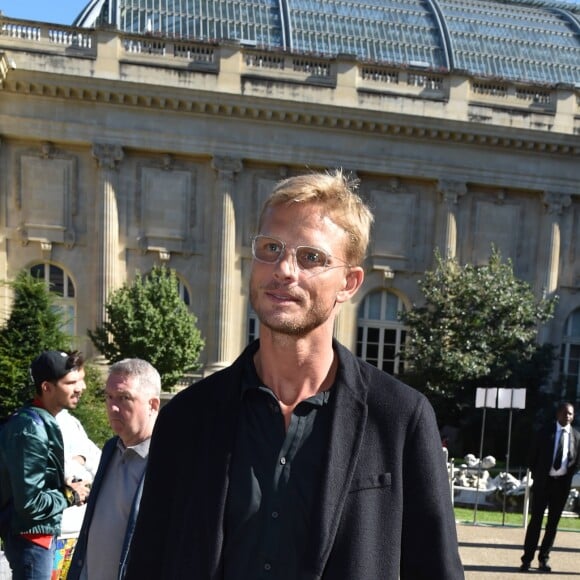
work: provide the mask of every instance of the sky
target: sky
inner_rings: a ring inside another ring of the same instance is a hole
[[[81,11],[88,3],[89,0],[0,0],[0,10],[6,16],[56,24],[65,24],[70,25]],[[570,2],[578,4],[580,0],[567,0]]]
[[[89,0],[0,0],[0,10],[5,16],[56,24],[63,24],[70,25],[78,15],[84,7],[88,4]]]

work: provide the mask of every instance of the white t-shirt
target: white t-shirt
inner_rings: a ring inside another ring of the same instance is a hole
[[[56,420],[60,427],[63,439],[65,463],[64,469],[66,479],[73,477],[92,482],[97,470],[101,455],[101,451],[95,443],[90,440],[79,420],[65,409],[56,414]],[[77,536],[81,528],[86,506],[87,505],[67,507],[63,512],[61,524],[61,536]],[[84,465],[72,458],[79,455],[85,458]]]

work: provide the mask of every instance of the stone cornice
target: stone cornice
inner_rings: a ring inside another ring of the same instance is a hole
[[[97,83],[81,85],[73,81],[69,85],[62,81],[72,78],[64,76],[56,83],[53,77],[43,77],[36,73],[33,79],[28,79],[26,74],[10,75],[3,81],[2,92],[23,95],[108,105],[162,110],[200,115],[235,118],[252,122],[261,121],[307,126],[326,129],[362,132],[373,135],[384,135],[397,136],[429,142],[442,141],[486,147],[505,148],[527,152],[580,156],[580,139],[574,136],[524,130],[517,130],[491,125],[484,125],[458,121],[438,120],[431,117],[424,118],[372,111],[339,108],[323,104],[314,105],[297,102],[280,101],[220,93],[218,101],[215,94],[188,90],[178,91],[174,90],[165,95],[160,94],[158,88],[150,85],[140,85],[138,90],[131,90],[119,82],[102,83],[102,88]],[[0,54],[0,74],[2,60],[4,56]]]

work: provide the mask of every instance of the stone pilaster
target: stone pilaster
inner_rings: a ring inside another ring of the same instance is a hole
[[[8,279],[7,244],[6,239],[6,227],[8,224],[8,217],[6,214],[6,209],[0,212],[0,218],[2,226],[0,229],[0,277],[3,281]],[[2,284],[0,287],[0,322],[4,322],[8,318],[11,307],[12,292],[8,284]],[[6,161],[4,160],[2,154],[3,140],[0,134],[0,170],[4,171]],[[7,207],[7,201],[4,199],[4,208]]]
[[[447,259],[454,259],[457,254],[457,208],[460,197],[466,194],[467,188],[465,182],[442,179],[438,182],[437,191],[440,197],[440,204],[438,221],[437,225],[438,237],[437,244],[440,250],[442,258]]]
[[[544,192],[543,201],[545,208],[544,227],[544,236],[547,241],[546,248],[546,252],[540,265],[540,271],[543,275],[542,286],[542,291],[545,296],[552,296],[558,287],[561,243],[561,221],[563,213],[571,204],[571,196],[548,192]]]
[[[233,198],[235,175],[242,170],[242,163],[239,159],[224,157],[214,157],[212,166],[216,173],[216,181],[213,198],[213,213],[211,258],[212,270],[212,282],[210,288],[208,326],[208,360],[204,374],[210,374],[230,364],[238,353],[233,351],[237,344],[234,321],[241,315],[235,311],[239,298],[240,275],[236,270],[236,224]]]
[[[571,196],[550,192],[544,192],[543,201],[545,209],[542,238],[545,242],[540,247],[538,266],[539,280],[542,296],[548,298],[553,297],[558,287],[560,272],[561,238],[561,225],[562,217],[566,209],[571,206]],[[545,326],[541,329],[539,337],[542,343],[550,340],[547,334],[547,327]]]
[[[95,214],[96,236],[97,243],[96,248],[97,256],[96,267],[96,323],[99,327],[106,319],[105,306],[112,291],[120,286],[119,265],[119,224],[117,194],[118,180],[118,167],[124,156],[122,147],[118,145],[97,143],[93,145],[92,153],[97,163],[98,171],[98,182],[96,195]]]

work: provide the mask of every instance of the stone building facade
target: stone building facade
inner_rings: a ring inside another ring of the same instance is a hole
[[[307,171],[340,167],[360,178],[360,193],[371,202],[376,218],[362,291],[340,314],[335,332],[339,341],[391,373],[400,370],[396,354],[406,334],[395,313],[421,301],[417,283],[424,271],[434,267],[434,249],[465,263],[485,263],[493,243],[513,263],[516,275],[530,283],[539,296],[560,296],[555,316],[540,332],[541,340],[562,346],[561,364],[555,373],[567,376],[573,398],[580,398],[580,87],[567,84],[547,86],[416,68],[367,63],[343,54],[333,58],[263,50],[237,42],[198,42],[124,33],[106,28],[88,30],[0,18],[0,279],[12,280],[21,269],[31,269],[51,283],[71,317],[71,330],[82,350],[96,356],[85,333],[103,321],[105,300],[123,283],[161,263],[177,271],[184,298],[197,317],[206,345],[202,358],[205,374],[229,364],[257,331],[247,292],[251,261],[250,240],[256,229],[260,204],[278,179]],[[1,288],[0,311],[6,315],[10,307],[9,290]]]

